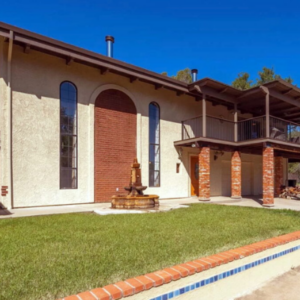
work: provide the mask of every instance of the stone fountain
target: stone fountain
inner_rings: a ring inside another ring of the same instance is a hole
[[[112,208],[121,209],[141,209],[154,208],[159,206],[159,199],[158,201],[159,196],[155,195],[144,195],[143,192],[147,187],[142,185],[141,180],[141,172],[140,165],[135,158],[131,166],[131,177],[130,182],[128,187],[124,187],[125,190],[129,192],[127,196],[125,195],[118,195],[112,196]]]

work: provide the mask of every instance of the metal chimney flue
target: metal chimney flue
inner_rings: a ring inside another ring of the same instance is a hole
[[[197,81],[197,77],[198,71],[197,69],[193,69],[191,70],[192,76],[192,82],[196,82]]]
[[[106,35],[105,40],[107,43],[107,56],[109,57],[113,57],[113,49],[114,37],[112,36],[107,36]]]

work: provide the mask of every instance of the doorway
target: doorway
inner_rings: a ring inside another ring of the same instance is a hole
[[[190,189],[191,193],[191,196],[199,196],[199,161],[198,156],[191,156],[190,161],[190,171],[191,185]]]

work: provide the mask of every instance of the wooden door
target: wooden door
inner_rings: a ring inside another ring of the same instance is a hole
[[[190,169],[191,187],[191,196],[198,196],[199,194],[199,165],[198,156],[192,156],[191,158]]]

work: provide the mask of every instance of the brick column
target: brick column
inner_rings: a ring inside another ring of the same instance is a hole
[[[238,199],[242,198],[241,197],[241,157],[240,152],[236,151],[234,152],[233,152],[231,160],[231,198]]]
[[[199,200],[202,201],[209,201],[210,199],[210,148],[208,147],[202,147],[200,148],[199,159]]]
[[[271,147],[267,147],[263,149],[263,206],[269,207],[274,206],[274,149]]]
[[[277,157],[275,157],[275,175],[274,173],[275,179],[275,196],[279,196],[281,192],[281,185],[283,185],[283,157],[279,156]]]

